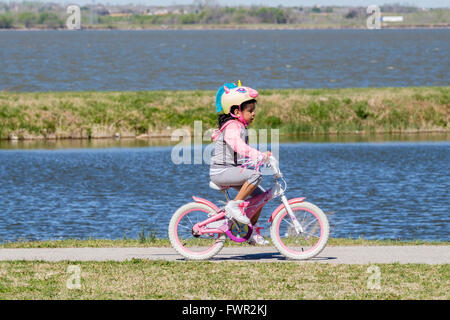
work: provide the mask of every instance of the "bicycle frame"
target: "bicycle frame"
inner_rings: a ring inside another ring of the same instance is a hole
[[[193,197],[194,201],[207,205],[216,211],[218,213],[205,220],[194,225],[193,230],[193,234],[200,235],[208,233],[225,233],[229,230],[228,219],[225,215],[225,211],[223,208],[219,208],[213,204],[208,200],[196,197]],[[250,218],[263,206],[272,199],[271,192],[271,188],[265,192],[257,196],[253,197],[249,199],[245,202],[247,216]],[[204,228],[209,224],[220,220],[224,220],[224,224],[218,228]]]

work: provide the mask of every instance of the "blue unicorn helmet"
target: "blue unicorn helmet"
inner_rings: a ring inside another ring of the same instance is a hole
[[[227,83],[219,88],[216,94],[216,112],[223,112],[227,115],[230,111],[231,106],[235,105],[240,106],[243,102],[248,101],[254,99],[258,96],[258,92],[256,90],[249,87],[245,87],[241,85],[240,79],[237,86],[235,83]]]

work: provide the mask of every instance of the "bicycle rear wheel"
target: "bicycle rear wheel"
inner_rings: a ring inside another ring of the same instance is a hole
[[[303,232],[297,233],[291,218],[285,207],[280,211],[274,219],[271,228],[271,237],[274,244],[281,253],[288,258],[298,260],[305,260],[316,256],[324,249],[327,243],[329,235],[329,225],[327,217],[320,208],[308,202],[292,203],[291,208],[297,220],[303,228]]]
[[[214,256],[223,248],[226,237],[224,234],[215,234],[193,235],[192,228],[196,224],[207,219],[210,215],[214,213],[214,210],[204,204],[193,202],[180,207],[173,215],[169,224],[168,235],[173,248],[180,254],[186,258],[192,260],[203,260],[208,259]]]

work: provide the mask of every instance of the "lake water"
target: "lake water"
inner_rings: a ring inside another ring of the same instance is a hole
[[[450,85],[450,29],[423,29],[403,30],[384,29],[376,30],[214,30],[190,31],[186,30],[110,31],[0,31],[0,90],[19,91],[73,91],[94,90],[109,91],[124,90],[131,91],[165,89],[203,89],[214,90],[225,82],[241,79],[243,83],[258,88],[323,88]]]
[[[171,160],[172,146],[112,147],[103,148],[31,149],[0,149],[0,241],[63,239],[68,238],[136,238],[143,229],[148,232],[155,230],[158,237],[167,237],[168,222],[176,208],[191,200],[192,195],[208,198],[216,202],[222,199],[222,195],[208,187],[209,178],[207,165],[174,165]],[[327,212],[336,211],[330,216],[331,236],[374,239],[429,240],[450,240],[450,176],[450,141],[430,142],[389,142],[311,143],[280,143],[280,162],[287,181],[288,198],[304,196]],[[261,218],[264,234],[268,235],[269,227],[266,222],[271,212],[280,203],[276,199],[264,209]],[[271,186],[271,177],[265,176],[263,187]]]

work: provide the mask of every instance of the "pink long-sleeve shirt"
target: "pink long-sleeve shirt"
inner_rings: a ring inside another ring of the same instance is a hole
[[[211,159],[211,170],[222,168],[225,166],[235,166],[243,162],[239,160],[245,157],[253,160],[257,160],[263,158],[264,154],[256,149],[249,146],[248,143],[248,132],[244,125],[239,120],[231,120],[224,124],[221,130],[217,130],[214,132],[212,137],[215,143],[214,154]],[[240,157],[234,157],[236,152]]]

